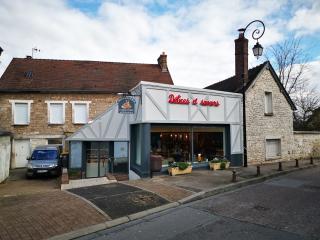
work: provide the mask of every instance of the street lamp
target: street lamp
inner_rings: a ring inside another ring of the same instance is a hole
[[[1,55],[3,51],[3,50],[0,46],[0,57]]]
[[[245,91],[246,81],[248,76],[248,67],[247,63],[246,65],[242,64],[243,68],[245,65],[246,69],[242,68],[241,77],[242,77],[242,81],[243,87],[242,85],[243,105],[243,146],[244,151],[243,153],[244,155],[243,160],[244,158],[243,165],[245,167],[247,167],[247,146],[246,125],[246,116],[245,109],[246,111],[245,96]],[[251,24],[256,23],[260,23],[262,26],[262,32],[260,32],[260,29],[256,28],[252,33],[252,38],[257,41],[252,50],[254,55],[257,59],[261,56],[262,56],[263,51],[263,47],[261,45],[258,41],[263,35],[265,31],[265,27],[264,23],[260,20],[255,20],[251,22],[244,28],[238,29],[239,33],[244,37],[244,35],[247,29]],[[242,52],[242,54],[244,54],[248,55],[248,51],[247,53],[248,48],[243,48],[246,49],[246,53]],[[246,72],[247,74],[245,74],[245,70]]]

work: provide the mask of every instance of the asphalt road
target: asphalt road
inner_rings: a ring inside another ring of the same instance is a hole
[[[320,239],[320,167],[296,172],[262,183],[239,189],[235,191],[219,195],[152,215],[145,218],[102,231],[80,238],[81,239],[107,239],[128,240],[161,239],[172,240],[181,239],[185,240],[198,239],[221,239],[225,240],[234,239],[241,240],[260,239],[258,240],[270,239],[274,240],[279,239]]]

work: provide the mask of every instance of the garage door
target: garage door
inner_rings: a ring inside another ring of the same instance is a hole
[[[15,168],[19,168],[26,167],[28,162],[27,159],[31,154],[30,144],[30,140],[14,140],[14,147],[15,165],[14,163],[12,167]]]

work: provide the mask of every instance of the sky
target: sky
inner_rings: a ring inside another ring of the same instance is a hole
[[[282,41],[292,38],[301,38],[301,46],[309,53],[310,69],[306,74],[311,80],[313,85],[320,88],[320,0],[195,0],[46,0],[0,0],[0,46],[5,50],[0,57],[0,76],[4,71],[13,57],[24,57],[32,54],[32,48],[37,47],[41,52],[34,52],[34,58],[88,60],[118,62],[151,63],[157,63],[157,59],[163,51],[168,55],[168,67],[175,84],[185,86],[201,88],[234,75],[234,40],[238,35],[237,29],[245,27],[251,20],[260,19],[265,23],[265,33],[259,41],[265,49]],[[253,67],[263,62],[265,58],[256,59],[252,54],[251,49],[255,42],[251,37],[251,32],[260,25],[252,25],[246,32],[246,36],[249,40],[249,67]]]

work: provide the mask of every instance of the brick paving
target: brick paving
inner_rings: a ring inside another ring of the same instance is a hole
[[[4,197],[0,197],[0,239],[2,240],[10,239],[14,240],[21,239],[43,239],[85,227],[95,224],[101,223],[109,219],[96,211],[92,206],[80,199],[60,190],[52,191],[43,193]]]

